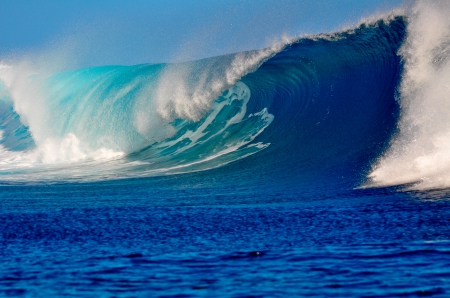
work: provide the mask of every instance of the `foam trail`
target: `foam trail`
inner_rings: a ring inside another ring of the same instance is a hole
[[[398,133],[394,139],[389,150],[385,154],[376,164],[369,176],[370,182],[365,186],[386,186],[406,184],[413,184],[407,188],[419,190],[450,187],[450,119],[449,115],[450,107],[450,17],[450,1],[417,1],[412,9],[407,30],[407,39],[400,52],[405,62],[404,71],[400,88],[400,100],[401,116],[398,126]]]

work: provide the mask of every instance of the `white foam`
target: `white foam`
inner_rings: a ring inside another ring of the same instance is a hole
[[[230,104],[234,100],[239,100],[243,101],[242,106],[239,112],[227,121],[226,125],[221,129],[209,137],[206,141],[216,136],[221,134],[231,125],[242,121],[247,111],[247,104],[251,95],[250,90],[243,82],[238,82],[227,91],[223,98],[224,100],[218,103],[213,104],[212,111],[198,128],[194,131],[189,130],[181,136],[174,140],[162,143],[158,147],[163,147],[172,146],[184,139],[190,139],[191,144],[178,150],[177,153],[187,150],[197,144],[198,140],[205,135],[205,130],[213,121],[222,109],[225,106]]]
[[[366,186],[385,186],[414,183],[409,189],[426,189],[450,187],[450,17],[450,1],[417,1],[413,7],[408,18],[407,39],[400,52],[405,62],[405,67],[400,88],[400,97],[401,117],[399,123],[399,133],[395,138],[387,152],[378,160],[369,176],[369,181]]]
[[[48,164],[51,163],[71,163],[88,160],[105,160],[123,156],[124,152],[116,152],[107,148],[102,148],[92,151],[84,147],[80,142],[80,141],[73,133],[69,133],[63,138],[49,138],[31,154],[35,156],[36,161]]]
[[[1,68],[0,69],[0,80],[7,91],[14,104],[14,109],[21,117],[21,122],[25,125],[30,127],[30,130],[37,141],[45,138],[46,132],[44,130],[48,121],[46,114],[45,98],[42,94],[40,85],[45,77],[44,75],[40,77],[34,76],[33,79],[29,79],[37,72],[28,62],[23,62],[16,65],[11,65]]]
[[[245,75],[255,70],[265,61],[280,51],[287,43],[292,42],[287,38],[283,38],[282,42],[276,42],[270,47],[260,50],[234,54],[230,62],[217,64],[213,61],[199,69],[192,64],[174,64],[167,66],[160,78],[158,85],[154,93],[154,97],[158,114],[166,120],[172,120],[178,118],[194,121],[200,120],[207,112],[211,110],[213,103],[221,93],[232,86]],[[192,84],[192,77],[199,77]]]
[[[38,167],[44,164],[47,165],[62,165],[72,163],[91,161],[100,161],[109,160],[122,157],[126,154],[122,152],[116,152],[110,149],[103,148],[93,151],[84,148],[79,139],[74,134],[70,133],[63,138],[49,138],[40,146],[35,149],[22,152],[12,152],[0,147],[1,164],[2,166],[0,170],[6,170],[5,166],[13,168],[21,168]]]

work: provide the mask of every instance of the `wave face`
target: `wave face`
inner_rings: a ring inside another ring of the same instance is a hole
[[[51,74],[23,65],[3,65],[0,69],[0,98],[1,146],[0,179],[16,181],[83,181],[140,177],[192,172],[221,167],[220,173],[279,183],[307,184],[311,181],[354,187],[360,185],[376,159],[387,149],[399,116],[399,106],[396,97],[403,65],[397,53],[405,37],[407,23],[402,16],[361,25],[354,30],[287,41],[262,50],[245,52],[183,63],[127,66],[101,66]]]

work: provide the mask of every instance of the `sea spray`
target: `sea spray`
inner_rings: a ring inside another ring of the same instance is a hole
[[[368,186],[386,186],[404,184],[411,184],[408,189],[420,189],[441,188],[450,186],[450,89],[450,20],[448,16],[450,9],[450,3],[446,1],[418,1],[413,8],[411,14],[408,19],[407,38],[400,51],[404,61],[404,71],[400,88],[400,98],[401,116],[398,126],[398,131],[389,149],[375,165],[373,170],[370,174]]]

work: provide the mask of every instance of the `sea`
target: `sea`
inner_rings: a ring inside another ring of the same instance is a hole
[[[186,62],[130,65],[105,65],[53,72],[25,63],[0,63],[0,297],[450,297],[450,25],[448,1],[415,1],[411,6],[362,20],[359,24],[336,32],[282,38],[269,47]]]

